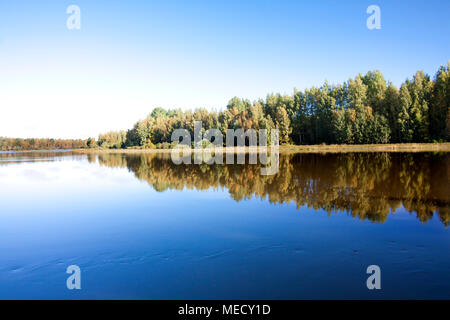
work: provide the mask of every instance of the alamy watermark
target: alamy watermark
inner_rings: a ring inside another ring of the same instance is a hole
[[[236,164],[245,164],[246,154],[248,154],[249,164],[258,164],[258,157],[260,162],[263,166],[260,171],[262,175],[273,175],[278,172],[279,164],[279,129],[271,129],[269,138],[267,129],[261,129],[257,131],[253,129],[249,129],[245,131],[242,129],[226,129],[226,145],[224,149],[224,141],[222,132],[218,129],[212,129],[206,130],[203,134],[202,121],[194,121],[194,142],[188,129],[177,129],[172,133],[171,140],[178,143],[171,152],[172,161],[176,164],[200,164],[204,163],[209,164],[223,164],[225,155],[225,164],[235,164],[235,158],[237,158]],[[192,141],[195,147],[192,150]]]
[[[79,266],[75,265],[71,265],[67,267],[66,272],[66,273],[71,275],[66,279],[66,285],[67,289],[72,290],[76,289],[79,290],[81,289],[81,270]]]
[[[80,30],[81,28],[81,11],[79,6],[75,5],[71,5],[67,7],[66,12],[66,13],[71,15],[67,18],[66,25],[69,30]]]
[[[371,274],[368,278],[366,282],[366,285],[369,290],[373,290],[375,289],[380,290],[381,288],[381,270],[379,266],[377,265],[370,265],[369,267],[368,265],[366,272],[367,274]]]
[[[377,5],[371,5],[367,8],[366,13],[371,15],[367,18],[366,25],[369,30],[372,30],[377,29],[377,30],[381,29],[381,10],[379,6]]]
[[[366,13],[370,15],[366,21],[366,25],[369,30],[377,30],[381,29],[381,10],[379,6],[372,4],[366,8]],[[69,30],[81,30],[81,10],[79,6],[72,4],[67,7],[66,13],[71,15],[67,18],[66,25]]]

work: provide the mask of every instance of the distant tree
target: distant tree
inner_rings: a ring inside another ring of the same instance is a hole
[[[162,118],[166,116],[167,116],[167,111],[164,109],[160,107],[158,107],[154,109],[153,110],[151,113],[151,117],[153,117],[155,119]]]
[[[383,76],[381,72],[377,70],[378,71],[369,71],[366,75],[362,77],[362,81],[367,88],[366,104],[372,108],[375,112],[384,115],[387,113],[385,101],[385,96],[387,88],[386,81]]]
[[[429,103],[431,100],[433,86],[429,76],[422,71],[418,71],[411,81],[406,81],[411,98],[410,117],[410,121],[412,132],[412,140],[416,142],[422,142],[429,141]]]
[[[93,138],[89,138],[87,139],[87,143],[86,143],[88,148],[94,148],[98,146],[96,140]]]
[[[429,122],[430,137],[435,140],[449,138],[450,134],[450,127],[448,123],[450,115],[450,60],[446,67],[442,66],[440,68],[436,74],[433,89],[429,112]]]
[[[276,126],[279,130],[279,135],[280,143],[282,144],[286,144],[290,142],[290,133],[292,132],[292,128],[290,126],[290,121],[287,112],[285,108],[279,107],[281,108],[277,108],[275,122],[276,120]]]
[[[391,142],[400,142],[400,135],[398,119],[398,115],[400,111],[399,90],[390,82],[386,90],[385,97],[384,115],[388,122],[389,127],[391,132]]]
[[[413,138],[413,128],[410,116],[412,101],[407,84],[403,84],[400,89],[399,100],[399,110],[397,120],[397,124],[399,136],[399,142],[411,142]]]
[[[125,145],[126,140],[127,136],[127,132],[125,131],[111,131],[104,134],[100,134],[98,139],[98,143],[101,147],[106,148],[111,148],[116,149],[124,147]]]

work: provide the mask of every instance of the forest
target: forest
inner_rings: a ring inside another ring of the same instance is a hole
[[[446,66],[441,66],[433,78],[421,71],[416,72],[412,79],[408,79],[398,88],[386,80],[380,71],[369,71],[364,76],[360,74],[341,84],[331,85],[327,82],[320,86],[300,91],[295,89],[292,95],[268,94],[265,100],[261,99],[255,101],[234,97],[228,103],[225,110],[217,112],[201,108],[193,111],[178,109],[166,110],[160,107],[155,108],[146,118],[137,122],[128,130],[107,132],[99,135],[98,139],[91,138],[84,140],[28,139],[0,138],[0,150],[55,149],[90,148],[96,147],[107,148],[156,148],[169,149],[177,143],[170,140],[173,130],[182,128],[187,129],[193,137],[194,120],[202,121],[204,130],[215,128],[220,129],[225,139],[227,129],[279,129],[280,144],[314,145],[319,144],[365,144],[445,142],[450,140],[450,60]]]
[[[94,139],[89,140],[77,139],[78,140],[70,139],[63,139],[31,138],[27,139],[17,138],[10,138],[0,137],[0,150],[4,151],[37,150],[54,150],[75,149],[88,148],[90,144]]]
[[[450,136],[450,60],[446,66],[441,66],[433,78],[421,71],[417,72],[411,80],[407,79],[399,88],[386,81],[381,71],[371,71],[339,85],[331,85],[326,82],[319,88],[314,87],[302,91],[294,90],[293,95],[270,94],[263,100],[252,101],[235,97],[230,100],[224,111],[216,112],[200,109],[194,111],[155,109],[144,119],[137,122],[130,130],[100,134],[97,142],[99,146],[109,148],[139,147],[150,148],[171,148],[171,136],[173,130],[181,128],[188,129],[193,137],[194,120],[202,121],[204,130],[215,128],[220,129],[225,139],[227,129],[279,129],[280,144],[372,144],[422,142],[447,142]]]

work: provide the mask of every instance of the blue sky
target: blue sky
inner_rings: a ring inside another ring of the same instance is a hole
[[[266,1],[91,1],[2,1],[0,5],[0,105],[2,109],[0,120],[0,136],[37,137],[81,137],[96,136],[103,131],[130,128],[135,121],[144,117],[155,107],[191,109],[201,107],[217,110],[223,108],[231,97],[236,96],[252,99],[263,98],[270,92],[292,93],[294,88],[302,89],[321,85],[326,79],[331,83],[340,83],[369,70],[381,70],[387,79],[398,85],[419,69],[433,75],[441,64],[446,64],[450,57],[449,1]],[[81,30],[68,30],[66,8],[73,3],[81,8]],[[381,8],[381,30],[368,30],[366,8],[373,3]]]

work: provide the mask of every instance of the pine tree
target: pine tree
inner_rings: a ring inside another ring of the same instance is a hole
[[[397,119],[397,124],[399,136],[399,142],[411,142],[413,137],[413,131],[411,127],[410,115],[410,111],[412,100],[408,88],[406,84],[405,84],[400,87],[399,104],[399,111]]]
[[[277,109],[276,114],[276,126],[279,130],[279,134],[280,144],[286,144],[290,142],[290,138],[289,136],[292,131],[292,129],[290,126],[290,122],[286,109],[281,107]]]
[[[447,129],[450,129],[450,128],[447,124],[447,120],[449,116],[450,104],[450,62],[449,60],[447,67],[441,66],[438,72],[436,73],[429,113],[430,115],[430,137],[435,140],[444,139],[447,135]]]

